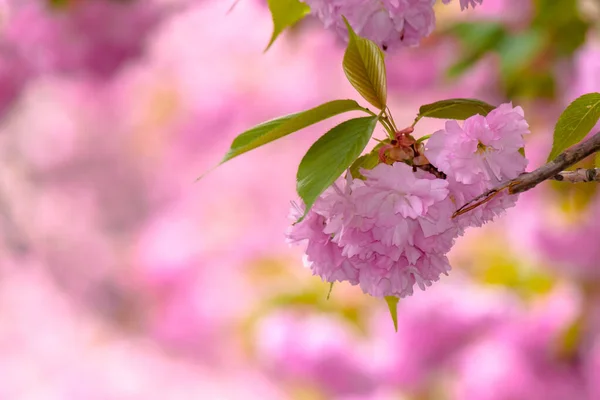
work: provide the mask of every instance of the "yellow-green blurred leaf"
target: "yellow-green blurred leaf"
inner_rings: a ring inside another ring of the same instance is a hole
[[[590,184],[581,184],[573,185],[551,180],[549,186],[552,190],[552,197],[547,200],[552,201],[556,204],[558,209],[564,213],[566,217],[574,223],[579,223],[581,219],[585,217],[584,211],[592,204],[598,191],[598,185]],[[593,167],[591,163],[587,165],[580,165],[584,168]]]
[[[542,269],[528,263],[528,261],[519,255],[507,251],[508,243],[501,237],[493,235],[481,239],[473,249],[469,257],[480,262],[473,263],[470,272],[477,281],[485,284],[502,286],[513,290],[524,298],[530,298],[540,294],[548,293],[553,287],[555,283],[554,278]]]
[[[330,285],[327,295],[327,300],[331,299],[330,298],[330,294],[331,295],[334,284],[334,282],[331,282]]]
[[[397,305],[399,301],[399,298],[394,296],[385,296],[385,300],[388,306],[389,311],[393,322],[394,328],[397,333],[398,330],[397,306]]]
[[[273,19],[274,27],[272,35],[268,45],[265,51],[268,50],[278,37],[285,29],[294,25],[306,16],[310,11],[309,6],[298,0],[268,0],[268,5]]]
[[[583,327],[583,318],[579,317],[566,327],[562,333],[557,339],[556,348],[559,357],[564,358],[570,358],[576,354],[582,339]]]

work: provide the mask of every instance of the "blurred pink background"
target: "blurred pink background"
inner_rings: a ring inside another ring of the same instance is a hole
[[[288,247],[284,239],[291,199],[295,200],[295,169],[311,143],[340,118],[311,127],[227,163],[194,182],[219,162],[234,137],[254,124],[338,98],[358,98],[342,72],[343,42],[310,18],[282,36],[268,52],[263,53],[273,25],[264,0],[240,0],[231,11],[234,0],[76,0],[51,11],[41,0],[3,0],[0,6],[0,360],[0,400],[232,399],[591,400],[600,399],[600,197],[594,184],[575,186],[548,182],[521,196],[518,205],[496,223],[467,232],[450,254],[453,271],[434,286],[398,303],[399,332],[395,333],[385,303],[362,294],[359,288],[338,284],[327,301],[328,286],[303,267],[301,249]],[[497,54],[489,54],[461,77],[449,79],[444,72],[462,55],[459,44],[442,31],[458,21],[491,19],[513,28],[531,23],[529,1],[485,0],[481,7],[461,14],[458,5],[438,7],[438,31],[420,46],[387,56],[391,104],[397,124],[409,126],[421,104],[453,97],[474,97],[496,104],[506,101]],[[523,107],[532,131],[526,151],[531,169],[543,163],[551,146],[553,126],[561,109],[578,95],[600,89],[600,45],[594,24],[585,43],[568,57],[549,66],[559,82],[554,97],[540,101],[524,97],[510,98]],[[443,121],[421,121],[415,136],[432,133]],[[589,23],[596,24],[594,3],[581,2]]]

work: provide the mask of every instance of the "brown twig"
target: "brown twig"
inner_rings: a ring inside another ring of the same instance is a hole
[[[470,201],[461,207],[454,213],[453,218],[469,211],[488,201],[494,196],[505,190],[510,194],[515,194],[527,191],[533,188],[542,182],[549,179],[574,183],[585,182],[600,181],[600,169],[579,169],[575,171],[564,171],[568,168],[592,154],[600,151],[600,131],[590,138],[566,150],[560,154],[553,160],[537,169],[531,172],[522,174],[516,178],[507,182],[480,195]]]

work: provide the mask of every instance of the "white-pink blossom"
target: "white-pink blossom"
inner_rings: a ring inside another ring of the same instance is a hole
[[[433,134],[426,144],[425,155],[434,166],[447,175],[451,196],[457,207],[462,206],[484,192],[518,176],[525,171],[527,160],[519,151],[524,145],[523,135],[529,133],[529,126],[525,120],[522,107],[514,107],[508,102],[491,111],[487,116],[477,115],[468,118],[461,127],[456,120],[447,121],[445,128]],[[488,201],[458,218],[461,227],[480,226],[501,214],[507,209],[515,205],[517,197],[502,192]]]
[[[529,133],[529,127],[526,121],[521,107],[512,107],[511,103],[506,103],[493,110],[485,117],[481,115],[475,115],[467,119],[461,128],[457,121],[453,120],[447,122],[444,130],[436,131],[427,142],[425,154],[429,161],[440,170],[460,183],[469,184],[485,182],[487,187],[491,188],[503,181],[514,178],[524,171],[528,161],[519,151],[524,145],[523,135]]]

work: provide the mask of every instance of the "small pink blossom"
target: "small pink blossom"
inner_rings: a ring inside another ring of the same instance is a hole
[[[465,120],[462,128],[455,120],[446,122],[446,129],[435,132],[427,142],[425,153],[430,162],[440,170],[447,174],[451,195],[456,207],[460,207],[486,191],[508,180],[515,178],[526,170],[527,160],[519,151],[524,145],[523,135],[529,133],[528,125],[524,118],[522,109],[508,103],[500,105],[486,116],[476,115]],[[470,226],[480,226],[501,214],[507,209],[515,205],[517,197],[504,193],[500,193],[487,202],[457,218],[459,225],[463,228]]]
[[[471,184],[484,181],[487,188],[491,188],[506,180],[514,178],[524,171],[528,161],[518,150],[524,146],[523,135],[529,133],[528,125],[524,118],[521,107],[514,107],[509,103],[500,106],[489,113],[486,117],[479,115],[472,116],[465,121],[462,128],[455,120],[448,121],[445,129],[434,133],[428,141],[426,147],[426,155],[433,165],[457,181],[464,184]]]

